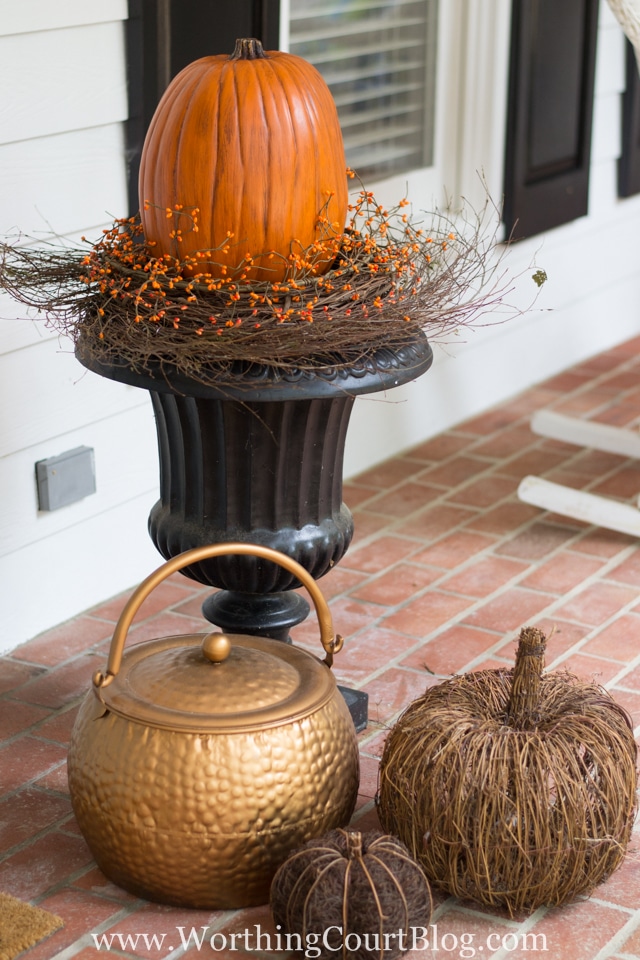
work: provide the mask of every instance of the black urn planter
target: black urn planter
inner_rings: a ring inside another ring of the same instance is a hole
[[[353,520],[342,500],[342,459],[352,397],[305,397],[303,388],[298,398],[264,401],[190,397],[152,391],[159,441],[162,498],[151,510],[149,532],[160,553],[167,559],[194,546],[231,541],[248,541],[280,550],[300,563],[317,580],[344,556],[353,535]],[[206,617],[224,629],[243,625],[243,632],[275,636],[305,617],[309,606],[301,596],[286,593],[299,584],[282,568],[254,557],[228,556],[186,570],[188,575],[199,581],[222,589],[206,603]]]
[[[160,498],[149,514],[149,533],[160,554],[167,560],[193,547],[216,543],[244,541],[274,548],[295,559],[317,580],[345,555],[353,535],[353,517],[342,500],[343,458],[350,415],[357,395],[386,390],[417,378],[431,366],[433,355],[426,336],[397,351],[380,350],[373,361],[343,369],[279,374],[266,367],[247,367],[222,380],[205,384],[165,368],[143,374],[116,363],[105,363],[83,355],[81,343],[75,352],[84,365],[101,376],[150,390],[156,420],[160,468]],[[310,610],[305,599],[293,591],[299,585],[290,573],[274,564],[252,556],[224,556],[186,568],[184,572],[196,581],[218,588],[203,604],[204,617],[227,632],[267,636],[287,641],[290,628],[304,619]]]

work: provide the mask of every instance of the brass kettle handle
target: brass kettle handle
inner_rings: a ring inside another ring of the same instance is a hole
[[[127,634],[135,615],[146,598],[160,583],[182,568],[213,557],[230,554],[258,556],[276,563],[293,573],[307,590],[314,604],[320,630],[320,639],[326,654],[324,662],[328,667],[332,666],[334,654],[340,651],[344,642],[342,637],[334,633],[332,617],[326,602],[314,579],[297,561],[274,549],[254,544],[234,542],[194,548],[184,552],[166,562],[149,575],[136,589],[127,602],[117,622],[111,644],[106,671],[97,671],[93,678],[95,687],[103,687],[110,683],[120,669]]]

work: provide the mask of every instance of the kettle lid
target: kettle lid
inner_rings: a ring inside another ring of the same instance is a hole
[[[336,693],[336,683],[329,668],[307,651],[283,642],[256,636],[213,634],[173,636],[141,643],[128,649],[124,655],[118,673],[107,682],[94,683],[94,692],[108,710],[124,717],[156,727],[184,732],[221,733],[239,732],[280,725],[310,714],[321,708]]]

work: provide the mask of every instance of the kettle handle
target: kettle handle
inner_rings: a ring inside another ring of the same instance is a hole
[[[334,654],[340,651],[344,642],[341,636],[334,633],[332,617],[326,602],[314,579],[297,561],[274,549],[254,544],[234,542],[194,548],[180,554],[166,562],[149,575],[135,590],[126,604],[115,627],[105,672],[99,671],[92,677],[95,687],[103,687],[111,682],[120,669],[126,638],[133,619],[146,598],[160,583],[182,568],[209,558],[230,554],[258,556],[276,563],[293,573],[307,590],[314,604],[320,630],[320,639],[326,654],[324,662],[328,667],[332,666]]]

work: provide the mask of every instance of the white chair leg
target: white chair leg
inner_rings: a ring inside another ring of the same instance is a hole
[[[573,418],[552,411],[542,410],[534,414],[531,420],[531,429],[537,434],[581,446],[593,448],[631,458],[640,459],[640,433],[624,428],[620,428],[592,421]]]
[[[525,476],[518,487],[518,496],[520,500],[538,507],[591,524],[628,534],[635,537],[640,537],[640,511],[634,506],[551,482],[535,476]]]
[[[530,475],[522,480],[517,491],[520,500],[546,510],[636,537],[640,537],[640,509],[636,506],[561,485]],[[640,459],[640,434],[631,430],[566,416],[553,411],[543,410],[534,414],[531,421],[531,429],[537,434],[577,445],[615,454],[628,458]]]

